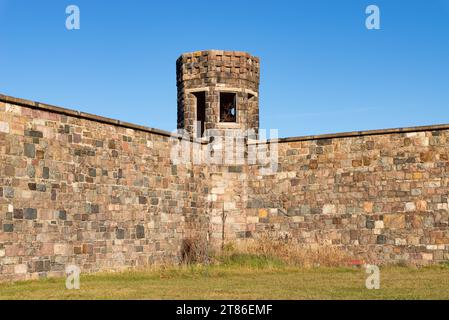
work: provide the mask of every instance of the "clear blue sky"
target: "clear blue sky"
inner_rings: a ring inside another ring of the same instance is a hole
[[[0,93],[26,98],[171,131],[176,128],[176,97],[175,60],[183,52],[207,49],[223,49],[247,51],[261,58],[260,116],[262,128],[278,128],[282,137],[358,130],[449,123],[449,0],[364,0],[338,1],[331,0],[277,1],[217,1],[69,0],[0,0]],[[68,31],[65,27],[65,8],[72,3],[78,5],[81,11],[81,31]],[[381,30],[366,30],[365,25],[365,8],[371,4],[379,5],[381,12]]]

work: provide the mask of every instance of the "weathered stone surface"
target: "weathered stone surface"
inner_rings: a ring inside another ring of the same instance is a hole
[[[4,224],[3,227],[3,232],[8,233],[10,233],[14,231],[14,225],[12,224]]]
[[[9,198],[14,198],[15,193],[14,188],[8,186],[4,186],[6,187],[3,187],[3,193],[4,197]]]
[[[17,274],[26,274],[28,270],[28,268],[26,264],[19,264],[14,266],[14,273]]]
[[[137,239],[141,239],[145,238],[145,230],[144,226],[141,225],[137,225],[136,228],[136,237]]]
[[[24,148],[24,155],[29,158],[34,158],[36,154],[35,148],[35,144],[25,143]]]
[[[68,256],[72,254],[73,250],[73,248],[71,245],[63,244],[55,244],[54,247],[54,254],[57,255],[64,255]]]
[[[116,238],[119,239],[124,239],[125,237],[125,230],[123,229],[117,229],[116,232]]]
[[[48,167],[44,167],[43,169],[42,178],[45,179],[49,179],[49,169]]]
[[[61,112],[23,103],[16,105],[10,102],[0,112],[0,205],[0,276],[7,278],[35,278],[63,270],[65,265],[74,261],[86,272],[156,263],[179,263],[182,256],[180,251],[186,239],[209,239],[211,248],[219,250],[223,242],[243,242],[268,235],[277,239],[288,239],[299,245],[315,246],[326,245],[337,246],[369,262],[382,263],[402,260],[406,257],[416,263],[438,262],[449,258],[448,208],[449,129],[441,127],[400,132],[394,130],[365,133],[282,139],[278,145],[278,173],[263,176],[258,165],[240,164],[236,165],[174,164],[170,161],[171,142],[166,133],[68,110]],[[258,129],[258,94],[259,62],[257,58],[240,52],[206,51],[183,55],[178,63],[179,113],[179,127],[192,129],[196,119],[194,90],[206,90],[207,113],[205,121],[208,128],[224,128],[218,120],[219,92],[224,89],[236,92],[237,106],[241,110],[236,127]],[[205,151],[208,144],[189,143]]]
[[[63,220],[67,220],[67,212],[64,210],[60,210],[58,213],[58,215],[59,219]]]
[[[323,206],[323,214],[335,214],[336,212],[336,206],[331,204],[328,204]]]
[[[230,123],[233,128],[238,127],[245,130],[250,129],[259,130],[259,101],[258,97],[260,72],[259,59],[244,52],[208,50],[199,52],[186,53],[179,57],[177,64],[178,108],[178,128],[186,129],[189,133],[196,130],[197,113],[195,109],[201,92],[204,96],[205,103],[204,122],[204,129],[219,129],[228,128]],[[220,112],[220,97],[222,92],[235,94],[237,109],[244,112],[237,111],[234,123],[223,122]],[[234,166],[228,168],[229,172],[240,173],[241,168]]]
[[[23,219],[23,209],[14,209],[13,214],[14,219]]]
[[[10,130],[9,123],[7,122],[0,121],[0,132],[3,133],[10,133]]]
[[[387,214],[383,216],[384,227],[391,229],[401,229],[405,228],[405,215],[401,214]]]
[[[24,208],[24,213],[23,215],[24,219],[31,220],[37,219],[37,209],[33,208],[26,208],[25,210]]]

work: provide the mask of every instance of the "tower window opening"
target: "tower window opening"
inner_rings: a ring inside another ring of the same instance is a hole
[[[236,122],[237,120],[237,114],[236,97],[236,93],[229,93],[221,92],[220,95],[220,122]]]
[[[198,133],[201,138],[203,135],[205,130],[206,110],[206,97],[205,92],[196,92],[194,94],[196,98],[196,120],[199,125],[197,131],[198,129],[197,135]]]

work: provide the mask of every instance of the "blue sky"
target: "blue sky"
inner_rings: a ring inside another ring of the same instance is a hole
[[[176,94],[175,61],[181,53],[206,49],[224,49],[246,51],[261,58],[260,112],[262,128],[278,128],[280,137],[409,126],[449,123],[449,0],[373,0],[233,1],[168,1],[44,0],[40,1],[18,0],[0,0],[0,93],[39,101],[171,131],[176,128]],[[365,8],[372,3],[380,7],[381,14],[381,30],[366,30],[365,25]],[[72,4],[78,5],[81,12],[81,30],[67,31],[65,7]]]

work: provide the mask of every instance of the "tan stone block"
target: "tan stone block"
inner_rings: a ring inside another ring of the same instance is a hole
[[[11,113],[19,115],[21,114],[21,109],[23,109],[19,106],[6,103],[5,110],[7,113]]]
[[[54,244],[52,243],[43,243],[39,251],[39,255],[44,256],[52,256],[54,253]]]
[[[421,200],[416,202],[416,210],[419,211],[426,211],[427,209],[427,201],[423,200]]]
[[[63,244],[55,244],[54,247],[54,254],[57,255],[71,255],[71,254],[73,251],[73,249],[71,245]]]
[[[400,229],[405,228],[405,215],[401,214],[386,214],[385,216],[384,214],[383,220],[385,228],[396,229]]]
[[[259,217],[255,216],[247,216],[246,221],[247,223],[252,224],[259,223]]]
[[[433,161],[434,156],[432,152],[430,151],[426,151],[428,152],[424,152],[420,154],[420,157],[421,161],[425,162],[429,162]]]
[[[10,131],[9,123],[1,121],[0,122],[0,132],[5,133],[9,133]]]
[[[25,254],[25,250],[23,246],[21,245],[9,245],[11,246],[7,246],[5,250],[6,252],[6,254],[5,255],[9,257],[23,256]]]
[[[416,180],[421,180],[423,178],[423,174],[420,172],[414,172],[413,175],[413,179]]]
[[[266,209],[259,209],[259,217],[262,218],[266,218],[268,215],[268,213]]]
[[[224,188],[222,187],[214,187],[216,188],[212,188],[211,193],[214,194],[224,194]]]
[[[362,160],[353,160],[352,162],[352,166],[355,167],[359,167],[363,165]]]
[[[384,227],[384,222],[380,220],[379,221],[375,221],[375,229],[383,229]]]
[[[364,202],[364,211],[367,213],[372,213],[373,211],[373,202]]]
[[[420,137],[414,140],[414,144],[417,146],[429,146],[429,138],[425,137]]]
[[[434,260],[433,259],[433,254],[431,253],[422,253],[422,259],[428,261]]]
[[[417,214],[413,214],[412,217],[411,221],[413,229],[414,228],[421,228],[423,223],[423,216]]]
[[[18,264],[20,265],[15,265],[14,268],[14,273],[17,274],[26,274],[28,269],[26,264]]]
[[[415,203],[411,202],[409,202],[405,204],[405,211],[408,212],[414,212],[416,211],[416,207]]]
[[[407,243],[410,245],[418,245],[420,244],[420,240],[418,239],[421,239],[417,236],[408,236],[407,239]]]
[[[323,206],[323,214],[335,214],[336,212],[336,206],[332,204],[327,204]]]
[[[222,217],[220,216],[214,216],[210,218],[210,222],[213,224],[222,224]]]
[[[236,208],[236,203],[234,202],[224,202],[224,210],[235,210]]]

